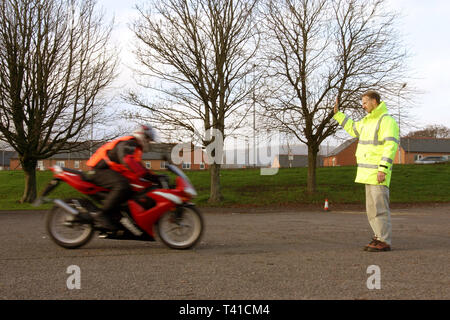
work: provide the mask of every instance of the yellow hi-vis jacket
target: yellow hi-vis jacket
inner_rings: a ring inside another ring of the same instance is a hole
[[[374,185],[384,185],[389,187],[391,179],[392,167],[399,143],[399,130],[398,125],[394,119],[387,113],[386,103],[382,102],[374,110],[361,120],[356,122],[351,119],[342,112],[337,112],[333,117],[350,135],[359,139],[356,155],[357,163],[358,167],[355,182],[360,183]],[[386,175],[384,183],[378,183],[377,176],[378,171],[384,172]]]

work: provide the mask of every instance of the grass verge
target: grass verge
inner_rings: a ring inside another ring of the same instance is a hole
[[[271,206],[292,206],[304,204],[322,204],[326,197],[333,204],[364,204],[365,198],[364,185],[354,183],[356,172],[356,167],[326,167],[317,169],[317,192],[313,195],[307,195],[306,190],[307,168],[280,169],[277,175],[271,176],[262,176],[259,169],[221,170],[221,184],[224,201],[217,207],[252,206],[258,207]],[[450,163],[433,165],[395,165],[390,189],[391,203],[425,203],[450,202]],[[37,209],[29,204],[22,204],[18,203],[24,189],[24,176],[22,171],[0,171],[0,210],[26,210]],[[208,171],[188,171],[187,174],[200,195],[193,201],[200,206],[208,206],[210,176]],[[51,196],[63,198],[79,197],[80,193],[65,184],[61,184]],[[52,178],[51,171],[37,172],[38,194]],[[49,205],[40,207],[40,209],[47,209]]]

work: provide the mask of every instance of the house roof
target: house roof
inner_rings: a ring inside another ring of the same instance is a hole
[[[403,149],[408,152],[413,152],[434,153],[450,153],[450,139],[423,138],[402,138],[400,144]]]
[[[435,153],[450,153],[450,139],[423,138],[401,138],[400,144],[403,149],[407,152],[412,152]],[[347,148],[353,143],[359,139],[354,138],[346,141],[332,151],[328,156],[335,156]]]
[[[297,167],[307,167],[308,165],[308,155],[295,155],[281,154],[279,155],[278,156],[278,160],[280,167],[290,167],[288,166]],[[322,163],[323,157],[319,155],[317,157],[317,164],[319,165]],[[292,160],[290,160],[290,157],[292,157]]]
[[[162,143],[158,144],[152,144],[151,151],[149,152],[143,153],[142,158],[144,160],[163,160],[165,155],[170,157],[172,148],[176,145],[174,144],[167,144]],[[91,154],[89,150],[81,150],[83,151],[62,152],[54,155],[48,158],[54,160],[66,160],[70,159],[77,160],[86,160],[90,158]],[[17,152],[11,152],[8,161],[10,158],[17,159],[18,157]],[[6,153],[10,151],[5,151],[5,164],[10,164],[6,160]],[[2,160],[2,155],[0,152],[0,164]]]
[[[278,150],[280,154],[284,154],[303,155],[307,155],[308,153],[308,149],[306,145],[298,145],[294,144],[292,145],[280,145]]]
[[[171,152],[173,148],[176,144],[170,144],[161,143],[157,144],[152,144],[151,149],[151,151],[143,153],[142,158],[142,160],[164,160],[164,156],[171,158]]]
[[[308,162],[308,156],[306,155],[296,155],[280,154],[278,157],[279,163],[281,167],[289,167],[290,163],[293,167],[302,167],[307,166]],[[289,160],[289,156],[291,156],[293,160]]]
[[[70,159],[89,159],[90,155],[90,151],[88,150],[83,150],[85,151],[81,151],[65,152],[59,153],[54,155],[47,159],[63,160]]]
[[[170,151],[169,153],[159,152],[147,152],[142,154],[142,160],[164,160],[164,155],[168,155],[166,156],[170,157]]]
[[[337,155],[348,147],[355,142],[358,141],[358,138],[354,138],[347,140],[332,151],[328,156],[335,156]]]

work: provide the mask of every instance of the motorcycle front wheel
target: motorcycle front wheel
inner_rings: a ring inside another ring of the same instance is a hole
[[[159,220],[157,228],[159,237],[164,244],[173,249],[188,249],[193,247],[202,237],[204,226],[202,214],[195,206],[187,206],[177,209],[180,211],[168,211]]]
[[[60,246],[69,249],[73,249],[81,247],[90,241],[94,233],[94,230],[91,224],[84,222],[56,205],[47,213],[46,220],[46,226],[47,232],[53,241]]]

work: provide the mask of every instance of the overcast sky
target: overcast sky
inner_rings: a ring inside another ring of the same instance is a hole
[[[398,25],[399,29],[404,35],[404,41],[412,56],[409,62],[410,68],[416,79],[407,83],[409,87],[417,88],[423,92],[417,98],[414,114],[420,125],[438,124],[450,127],[450,44],[448,32],[450,31],[450,1],[446,0],[388,0],[388,4],[402,16]],[[135,3],[139,3],[143,0],[98,0],[99,4],[105,9],[108,16],[114,15],[116,26],[114,36],[121,48],[122,54],[122,63],[126,65],[130,63],[130,52],[132,45],[132,35],[127,25],[136,16],[136,12],[133,8]],[[132,83],[129,79],[131,72],[124,66],[122,70],[121,83],[126,84]],[[390,112],[395,113],[393,105]]]

